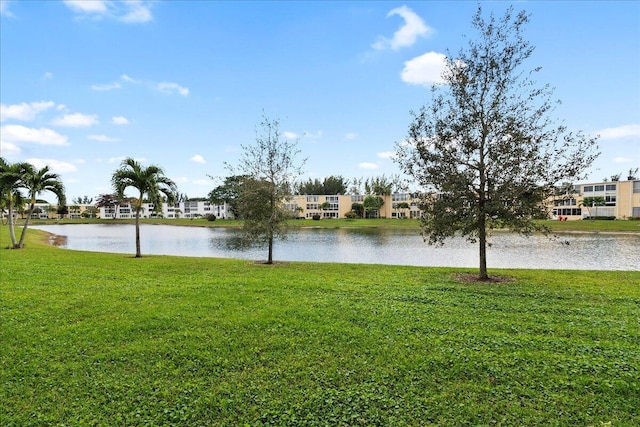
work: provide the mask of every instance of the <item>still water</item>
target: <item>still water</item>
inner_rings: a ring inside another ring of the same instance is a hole
[[[461,238],[451,239],[441,247],[431,246],[424,242],[417,230],[389,229],[322,229],[306,228],[292,230],[286,240],[278,241],[274,243],[274,259],[278,261],[302,261],[456,267],[478,267],[478,247]],[[534,236],[527,238],[502,231],[491,237],[492,246],[488,248],[488,268],[524,268],[602,270],[640,270],[640,235],[610,234],[563,234],[556,239]],[[238,231],[232,229],[142,224],[141,229],[141,249],[143,254],[236,258],[258,260],[266,259],[266,248],[239,248],[236,244]],[[135,254],[135,225],[84,224],[80,225],[53,225],[32,227],[67,237],[64,249]]]

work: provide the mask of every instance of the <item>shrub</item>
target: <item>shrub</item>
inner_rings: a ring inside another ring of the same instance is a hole
[[[209,221],[215,221],[217,217],[213,214],[208,214],[204,216],[206,217],[205,218]]]
[[[358,214],[354,211],[352,210],[345,213],[345,218],[350,219],[354,219],[359,218]]]
[[[321,215],[319,214],[313,214],[312,219],[315,220],[319,220],[321,219]]]

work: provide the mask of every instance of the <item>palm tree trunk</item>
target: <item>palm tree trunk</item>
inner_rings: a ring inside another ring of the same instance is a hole
[[[9,200],[8,205],[8,223],[10,236],[11,240],[12,248],[16,248],[16,239],[14,226],[13,215],[13,209],[12,202],[13,201]]]
[[[134,257],[138,258],[142,257],[140,243],[140,234],[139,223],[140,209],[139,206],[136,210],[135,223],[135,238],[136,252],[136,256]]]
[[[17,246],[18,249],[23,248],[27,229],[31,216],[35,206],[35,197],[33,197],[31,202],[27,217],[24,222],[23,227],[21,232],[21,236]]]

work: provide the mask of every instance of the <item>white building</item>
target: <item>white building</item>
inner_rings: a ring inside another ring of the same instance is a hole
[[[151,203],[143,203],[141,215],[141,218],[199,218],[212,214],[221,219],[232,219],[233,216],[229,209],[228,204],[219,205],[203,200],[190,200],[173,204],[163,203],[160,212],[156,211],[155,206]],[[113,207],[100,207],[100,218],[107,218],[126,219],[135,218],[135,209],[130,202],[123,202]]]

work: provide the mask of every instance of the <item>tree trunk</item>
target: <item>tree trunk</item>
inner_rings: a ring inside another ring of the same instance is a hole
[[[140,234],[139,223],[140,209],[139,206],[136,210],[135,223],[135,237],[136,253],[135,257],[138,258],[142,257],[141,253],[140,242]]]
[[[480,263],[479,268],[479,277],[482,281],[488,279],[487,268],[486,240],[487,240],[486,234],[486,230],[483,223],[483,226],[479,230],[479,259]]]
[[[30,218],[35,206],[35,197],[31,202],[27,217],[24,222],[23,227],[21,233],[20,241],[18,243],[16,247],[14,244],[14,248],[19,248],[17,249],[23,248],[25,236],[26,236],[26,232]]]
[[[273,264],[273,235],[271,234],[269,238],[268,245],[268,257],[267,264]]]
[[[14,226],[13,217],[13,211],[12,202],[13,201],[9,200],[8,207],[8,222],[9,230],[11,241],[12,248],[16,248],[16,239]]]

